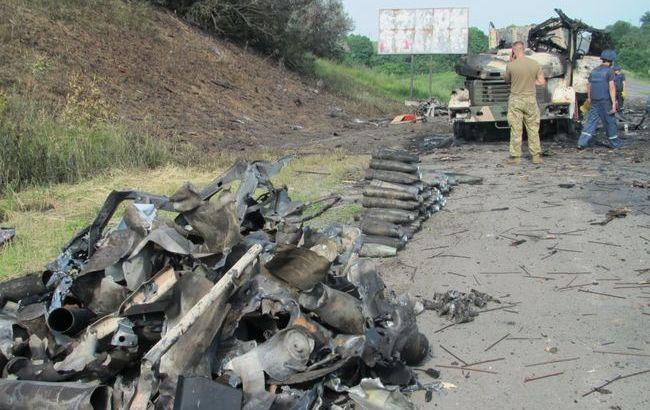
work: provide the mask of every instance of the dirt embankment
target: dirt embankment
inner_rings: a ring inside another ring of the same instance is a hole
[[[41,103],[57,112],[63,112],[71,97],[96,105],[98,99],[108,118],[156,136],[197,143],[208,149],[240,150],[249,147],[282,147],[288,144],[299,144],[301,139],[315,139],[320,135],[345,128],[358,115],[378,115],[369,107],[362,107],[318,89],[315,81],[307,80],[280,67],[277,61],[258,55],[251,51],[205,34],[168,12],[143,3],[106,0],[91,2],[73,2],[8,0],[0,3],[0,91],[6,94],[18,94]]]

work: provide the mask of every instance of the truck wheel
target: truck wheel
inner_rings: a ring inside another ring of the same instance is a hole
[[[462,122],[458,121],[457,121],[453,123],[453,130],[454,138],[457,139],[466,139],[466,131],[466,124]]]

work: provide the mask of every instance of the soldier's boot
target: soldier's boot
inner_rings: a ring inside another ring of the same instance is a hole
[[[512,166],[520,165],[521,161],[520,157],[510,157],[507,162],[508,165],[514,165]]]
[[[535,164],[543,164],[543,161],[540,155],[535,155],[533,156],[532,157],[532,163]]]

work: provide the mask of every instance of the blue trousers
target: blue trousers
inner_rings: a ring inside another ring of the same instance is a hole
[[[617,138],[617,125],[614,113],[610,114],[612,107],[611,101],[608,99],[606,100],[592,100],[591,107],[587,115],[587,120],[584,126],[578,142],[578,145],[582,147],[586,147],[596,131],[600,119],[603,124],[609,139],[613,139]]]

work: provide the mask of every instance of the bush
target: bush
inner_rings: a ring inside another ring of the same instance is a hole
[[[164,145],[147,136],[132,133],[106,122],[72,122],[55,116],[34,103],[26,103],[18,96],[3,97],[4,107],[0,117],[0,193],[8,189],[18,190],[30,185],[64,182],[76,182],[85,177],[95,175],[103,171],[114,168],[155,167],[167,162],[169,155]]]
[[[617,53],[617,62],[624,68],[645,77],[650,77],[650,47],[647,46],[650,42],[650,25],[647,21],[650,16],[649,12],[640,18],[642,25],[638,27],[626,22],[618,21],[606,29],[612,37]]]
[[[266,54],[273,55],[282,60],[291,68],[304,71],[309,68],[314,60],[312,56],[338,59],[342,57],[345,37],[352,27],[352,21],[347,15],[340,0],[153,0],[172,9],[190,21],[209,31],[251,46]]]

